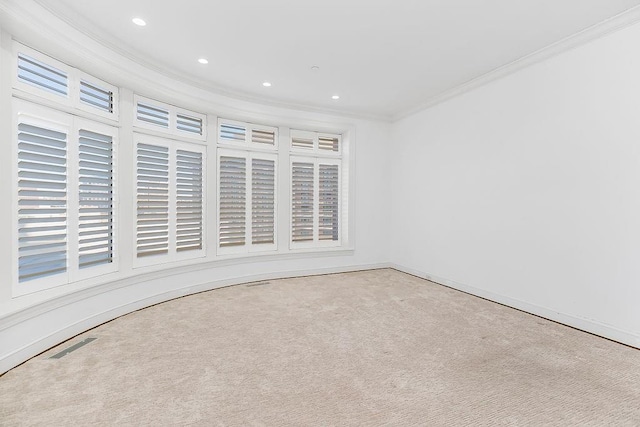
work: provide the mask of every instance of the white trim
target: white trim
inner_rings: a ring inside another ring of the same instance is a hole
[[[0,374],[5,372],[44,351],[78,334],[128,313],[147,307],[181,297],[228,286],[237,285],[258,281],[349,272],[386,268],[390,266],[386,263],[321,268],[284,271],[273,273],[250,274],[240,277],[212,281],[206,280],[196,283],[185,284],[172,290],[136,299],[135,301],[113,307],[79,320],[58,329],[54,332],[41,336],[37,336],[38,332],[37,328],[31,328],[34,336],[30,343],[19,348],[9,350],[6,354],[0,355]],[[90,300],[95,294],[95,289],[90,289],[53,300],[49,300],[32,307],[29,311],[25,310],[0,318],[0,332],[8,329],[17,324],[27,324],[31,321],[37,322],[38,318],[52,312],[68,309],[73,310],[73,305]],[[145,279],[138,277],[134,283],[123,283],[111,282],[111,289],[127,286],[131,287],[136,283],[143,283],[151,279]],[[179,271],[163,271],[161,275],[157,275],[155,280],[180,275]],[[108,290],[102,289],[99,293],[103,294]],[[58,318],[63,319],[67,317],[61,314]],[[124,281],[129,282],[133,278],[129,278]]]
[[[566,313],[559,312],[549,308],[540,306],[499,294],[461,283],[397,264],[391,262],[390,267],[396,270],[454,289],[497,303],[563,324],[574,328],[640,349],[640,336],[639,334],[617,328],[603,323]]]
[[[218,118],[216,129],[216,139],[218,146],[233,149],[241,149],[266,152],[277,152],[279,148],[278,128],[274,126],[264,125],[241,121],[226,119],[222,118]],[[245,129],[245,137],[243,141],[239,140],[235,141],[221,138],[221,127],[224,125],[229,125],[241,127]],[[274,134],[274,144],[254,143],[252,140],[252,134],[254,130],[273,132]]]
[[[163,102],[153,99],[134,94],[134,103],[133,107],[134,121],[134,131],[143,129],[153,131],[165,136],[169,135],[190,141],[193,140],[204,141],[201,143],[206,143],[207,137],[207,119],[206,115],[178,107],[174,105]],[[160,108],[166,110],[168,115],[168,119],[167,128],[149,123],[138,119],[138,104],[140,103],[153,107]],[[180,130],[177,126],[177,119],[178,115],[184,115],[201,121],[201,134],[194,133]]]

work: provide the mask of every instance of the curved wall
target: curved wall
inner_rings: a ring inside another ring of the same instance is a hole
[[[12,141],[11,100],[12,38],[120,87],[121,169],[119,229],[122,234],[133,233],[134,219],[126,213],[133,211],[133,189],[126,189],[122,182],[133,182],[133,161],[128,160],[133,153],[131,136],[134,92],[188,109],[208,113],[209,133],[214,136],[216,116],[288,127],[347,132],[350,142],[349,245],[338,250],[322,251],[302,251],[234,258],[216,256],[212,231],[207,231],[207,254],[205,258],[145,268],[133,268],[133,248],[121,245],[119,253],[119,272],[107,278],[96,278],[17,297],[12,294],[11,276],[12,208],[0,211],[0,271],[4,272],[0,290],[0,372],[4,372],[44,350],[83,331],[128,312],[176,297],[232,284],[265,279],[383,267],[387,265],[389,244],[388,227],[390,209],[385,202],[389,199],[389,179],[386,158],[389,139],[389,124],[379,121],[250,102],[214,93],[143,66],[108,49],[59,20],[33,2],[8,2],[2,4],[0,71],[0,136],[3,141]],[[0,156],[0,198],[7,201],[12,200],[13,184],[11,156]],[[216,218],[209,208],[208,221]],[[207,148],[214,151],[215,143]]]

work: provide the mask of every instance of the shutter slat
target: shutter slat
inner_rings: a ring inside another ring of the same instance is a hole
[[[275,161],[257,158],[252,158],[252,244],[271,244],[275,242],[274,230],[275,218],[275,202],[274,198],[275,190]]]
[[[22,282],[66,272],[67,268],[67,157],[66,153],[67,137],[65,133],[19,122],[18,129],[18,175],[26,179],[18,179],[18,222],[19,226],[18,249],[18,280]]]
[[[79,184],[79,228],[84,230],[81,235],[79,250],[79,265],[81,269],[113,262],[113,141],[111,136],[81,129],[79,133],[79,159],[81,165],[93,165],[92,169],[85,167],[80,167],[78,176]],[[99,256],[95,253],[96,249],[100,249]],[[87,243],[98,243],[95,245],[87,245]],[[97,151],[101,156],[94,155]],[[97,143],[101,148],[96,148]],[[97,174],[96,170],[101,170]]]
[[[241,157],[220,156],[219,177],[219,243],[220,247],[236,246],[245,245],[246,209],[246,159]]]
[[[318,214],[319,228],[319,240],[330,240],[335,241],[339,240],[339,169],[338,165],[331,165],[319,164],[319,210]]]
[[[202,153],[183,150],[177,150],[176,160],[177,168],[177,175],[180,176],[188,172],[191,180],[183,180],[177,179],[184,184],[177,187],[177,237],[176,242],[178,251],[194,250],[203,248],[203,194],[201,190],[203,185],[203,158]],[[182,230],[186,224],[190,226],[190,234],[185,234]]]
[[[294,162],[292,164],[292,217],[291,221],[292,233],[292,238],[293,242],[313,241],[314,193],[314,163]]]
[[[169,151],[167,147],[149,144],[137,143],[137,150],[137,238],[136,243],[137,257],[142,257],[169,253]]]

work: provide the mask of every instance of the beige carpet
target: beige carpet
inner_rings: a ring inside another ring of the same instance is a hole
[[[267,285],[230,287],[175,300],[124,316],[54,348],[0,377],[0,426],[136,425],[289,426],[353,426],[554,425],[563,426],[640,425],[640,351],[391,270],[363,272],[271,281]],[[58,360],[48,357],[89,336],[96,340]]]

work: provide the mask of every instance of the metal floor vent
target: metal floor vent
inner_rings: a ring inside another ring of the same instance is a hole
[[[268,281],[264,281],[266,282],[260,282],[247,284],[246,286],[249,287],[258,286],[267,285],[271,283]]]
[[[50,357],[50,359],[59,359],[74,351],[95,340],[97,339],[95,338],[87,338],[77,343]]]

